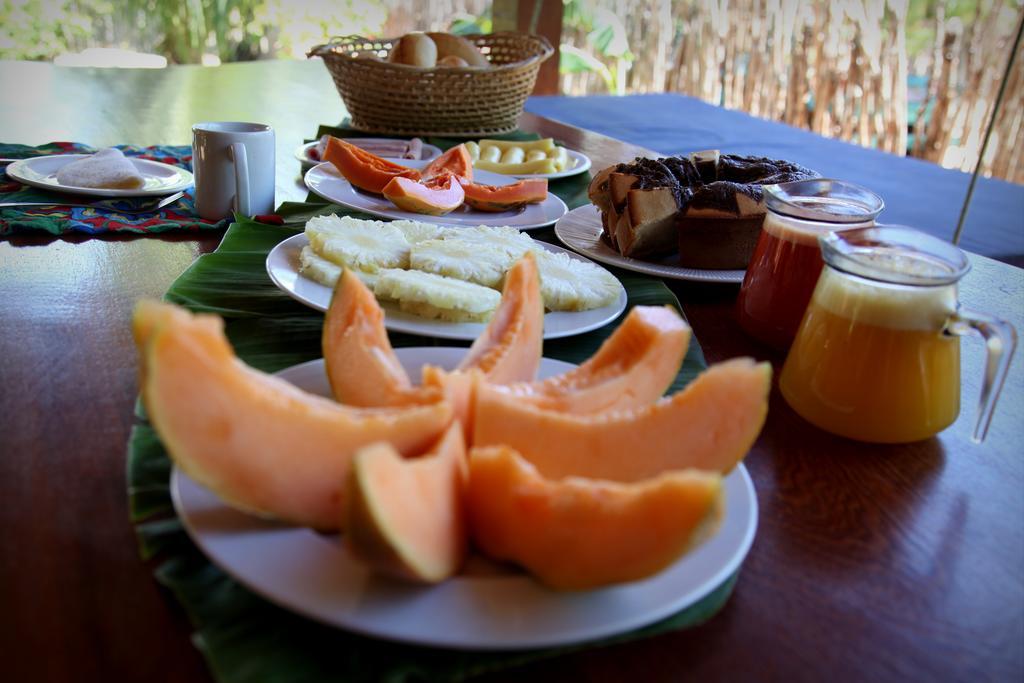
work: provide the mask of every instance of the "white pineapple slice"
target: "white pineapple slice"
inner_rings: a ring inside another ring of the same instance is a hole
[[[299,273],[304,276],[332,289],[342,273],[342,267],[317,255],[310,246],[304,246],[300,253],[300,262]]]
[[[378,299],[397,301],[402,310],[426,318],[434,318],[456,322],[486,322],[500,303],[500,294],[495,290],[468,282],[430,273],[411,270],[386,269],[379,272],[374,292]]]
[[[439,225],[410,220],[395,220],[389,224],[400,230],[410,245],[414,245],[420,242],[441,238],[446,229]]]
[[[333,289],[343,270],[340,266],[317,255],[310,246],[304,246],[300,253],[300,265],[299,272],[304,276]],[[353,272],[372,290],[377,278],[376,274],[368,273],[364,271],[353,269]]]
[[[491,244],[487,241],[463,240],[447,237],[443,239],[428,240],[413,245],[410,252],[410,267],[415,270],[442,275],[497,289],[501,286],[506,272],[513,264],[517,257],[510,254],[508,250]]]
[[[305,227],[305,234],[310,238],[313,234],[336,235],[343,234],[352,227],[365,227],[369,226],[378,227],[385,225],[385,221],[359,219],[348,216],[339,216],[335,214],[329,214],[314,217],[308,220]]]
[[[454,240],[479,244],[485,244],[490,247],[503,250],[514,260],[519,258],[528,250],[536,250],[541,249],[529,235],[515,228],[507,226],[489,226],[482,225],[471,228],[453,228],[444,233],[444,240]]]
[[[383,268],[408,268],[409,244],[401,230],[385,222],[355,219],[350,217],[321,216],[311,219],[306,225],[305,232],[314,251],[320,256],[338,265],[371,273]]]
[[[618,297],[622,287],[618,280],[608,271],[592,263],[572,258],[561,252],[540,251],[535,253],[541,282],[541,293],[546,309],[554,311],[579,311],[602,307],[613,303]]]

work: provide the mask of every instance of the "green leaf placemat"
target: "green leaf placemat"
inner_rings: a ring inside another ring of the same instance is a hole
[[[192,639],[204,655],[216,680],[222,683],[261,683],[281,681],[455,681],[585,648],[636,639],[699,624],[713,616],[726,602],[737,579],[736,573],[700,602],[658,623],[618,636],[577,646],[512,652],[467,652],[411,646],[369,638],[319,624],[278,607],[248,591],[209,562],[189,539],[174,511],[169,490],[171,463],[161,443],[140,409],[128,446],[128,489],[131,518],[136,527],[142,557],[157,560],[156,579],[172,591],[188,613],[196,630]],[[267,254],[280,241],[295,234],[309,215],[345,211],[337,206],[288,203],[278,209],[287,225],[270,226],[241,217],[230,227],[217,251],[201,256],[172,286],[165,297],[194,311],[217,313],[225,318],[227,334],[239,357],[250,365],[271,372],[321,356],[320,339],[323,315],[290,299],[270,282],[264,265]],[[589,357],[616,326],[617,322],[583,335],[545,342],[545,356],[578,363]],[[630,305],[679,305],[674,295],[660,280],[615,269],[627,291]],[[671,392],[677,391],[705,366],[701,350],[694,339]],[[391,335],[394,346],[453,344],[409,335]],[[554,239],[542,232],[534,237]]]

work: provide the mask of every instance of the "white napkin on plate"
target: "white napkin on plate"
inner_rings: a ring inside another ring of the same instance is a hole
[[[71,187],[114,189],[138,189],[143,187],[145,183],[143,176],[137,171],[135,166],[117,148],[108,148],[99,151],[92,155],[71,162],[65,165],[56,173],[57,183]]]

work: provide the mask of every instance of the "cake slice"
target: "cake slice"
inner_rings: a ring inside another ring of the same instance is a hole
[[[633,189],[628,191],[623,212],[616,223],[615,242],[620,253],[628,257],[659,256],[672,253],[675,249],[677,240],[675,222],[679,210],[679,203],[673,190],[665,187],[648,189]]]
[[[623,255],[638,258],[663,257],[679,250],[681,266],[720,269],[744,268],[749,260],[758,237],[765,213],[762,185],[816,177],[816,173],[791,162],[760,157],[722,154],[717,150],[703,150],[686,156],[636,160],[604,169],[596,175],[588,189],[588,195],[602,213],[602,239]]]

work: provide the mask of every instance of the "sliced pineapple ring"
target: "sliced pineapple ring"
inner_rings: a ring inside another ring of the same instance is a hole
[[[444,234],[447,229],[441,225],[410,220],[396,220],[389,223],[400,230],[410,245],[429,240],[438,239]]]
[[[371,273],[383,268],[408,268],[410,246],[402,231],[389,223],[378,221],[369,221],[331,215],[315,217],[306,223],[305,233],[317,255],[338,265]]]
[[[592,263],[571,258],[567,254],[544,251],[537,251],[536,256],[541,282],[541,292],[546,308],[553,311],[581,311],[610,305],[618,298],[622,286],[617,279],[606,270]]]
[[[483,242],[449,238],[424,241],[413,246],[410,252],[410,267],[415,270],[442,275],[474,283],[495,289],[499,288],[507,270],[512,266],[514,259],[505,249]]]
[[[333,289],[342,272],[342,267],[317,255],[310,246],[305,246],[300,253],[300,264],[299,273],[321,284]],[[368,287],[372,289],[377,277],[374,273],[353,269],[353,271]]]
[[[489,318],[500,299],[499,291],[509,268],[527,251],[535,252],[541,279],[541,292],[546,309],[552,311],[579,311],[602,307],[614,303],[622,288],[615,277],[599,266],[546,250],[527,234],[511,227],[478,226],[473,228],[451,228],[414,221],[383,222],[330,215],[311,219],[304,230],[311,244],[301,250],[299,273],[328,287],[333,287],[344,267],[351,268],[375,293],[379,299],[397,302],[403,310],[433,319],[483,322]]]
[[[456,322],[486,322],[500,303],[500,294],[495,290],[476,284],[431,273],[396,269],[381,270],[373,291],[379,299],[397,302],[402,310],[428,318],[434,318]]]

